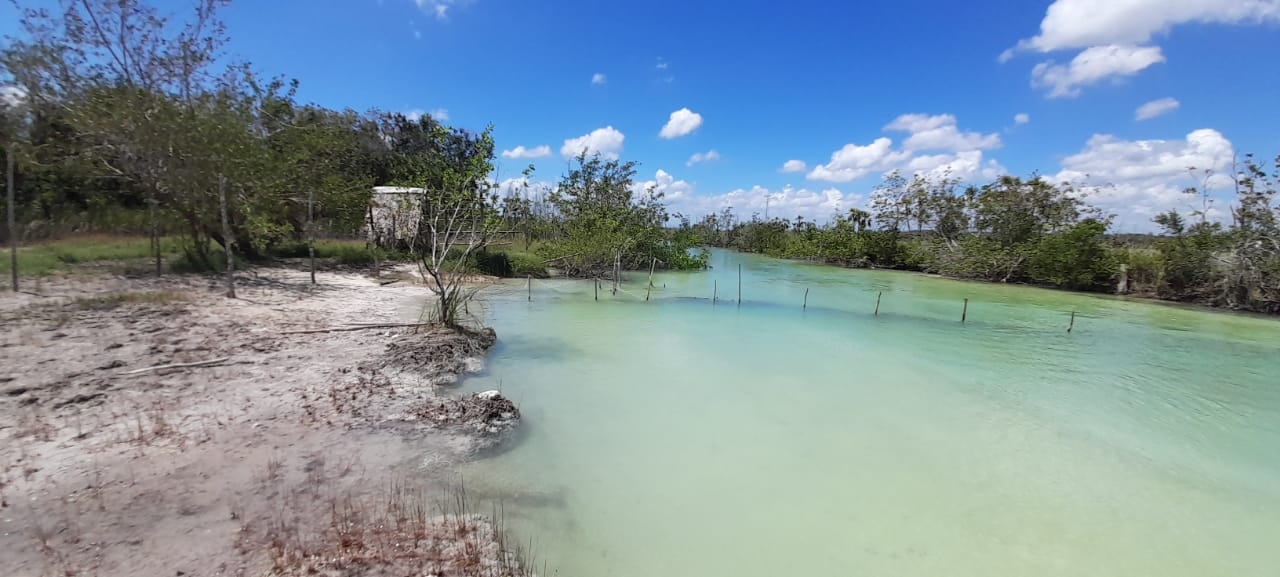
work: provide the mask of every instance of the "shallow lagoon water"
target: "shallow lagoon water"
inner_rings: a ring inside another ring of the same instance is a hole
[[[644,302],[645,274],[633,275],[615,297],[603,286],[597,303],[590,281],[534,281],[533,302],[527,302],[524,280],[484,292],[485,319],[500,336],[485,373],[464,383],[467,390],[499,388],[521,406],[526,418],[521,436],[508,450],[468,465],[465,476],[470,493],[502,501],[507,524],[522,541],[532,541],[539,566],[561,576],[756,575],[996,576],[1277,575],[1280,551],[1280,321],[1165,305],[1012,286],[963,282],[895,272],[847,270],[716,251],[709,273],[659,273],[650,302]],[[970,299],[967,323],[959,323],[963,298]],[[739,263],[744,303],[735,304]],[[1072,309],[1078,312],[1073,333],[1066,332]],[[722,300],[712,305],[713,282]],[[872,314],[881,291],[880,315]]]

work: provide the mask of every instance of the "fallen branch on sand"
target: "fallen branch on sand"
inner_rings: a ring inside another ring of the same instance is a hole
[[[220,364],[227,361],[232,357],[224,357],[215,359],[203,361],[187,363],[179,363],[162,365],[143,368],[125,372],[124,375],[132,375],[168,369],[205,367]]]
[[[429,326],[434,323],[393,323],[391,324],[365,324],[302,330],[285,331],[278,334],[285,335],[310,334],[318,333],[341,332],[356,331],[370,329],[399,328],[422,327]]]

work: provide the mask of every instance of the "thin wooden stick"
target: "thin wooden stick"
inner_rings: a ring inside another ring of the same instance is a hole
[[[804,296],[804,302],[802,308],[802,310],[807,310],[807,299],[809,292],[810,288],[806,288]]]
[[[653,287],[653,278],[654,270],[656,266],[656,258],[652,258],[651,267],[649,272],[649,276],[648,287],[646,293],[645,302],[649,301],[651,291]]]
[[[964,301],[962,313],[962,317],[961,321],[963,325],[966,321],[967,317],[967,313],[968,299],[965,297]]]
[[[740,308],[742,300],[741,293],[741,263],[738,266],[738,296],[737,303]]]
[[[1071,312],[1071,316],[1069,326],[1067,330],[1068,333],[1071,333],[1073,331],[1075,316],[1076,318],[1076,313],[1074,310]]]
[[[532,283],[532,278],[531,273],[528,277],[528,302],[532,302],[532,287],[531,289]]]
[[[598,303],[599,297],[599,289],[600,283],[598,278],[594,279],[595,295],[595,299]]]
[[[615,253],[614,274],[614,285],[611,293],[616,296],[620,282],[620,251]]]
[[[162,370],[168,369],[205,367],[223,363],[229,360],[232,357],[223,357],[215,359],[203,361],[187,363],[178,363],[155,366],[129,371],[122,374],[126,375],[133,375]]]
[[[713,279],[713,307],[716,302],[718,298],[718,280]]]
[[[878,316],[878,312],[880,307],[881,298],[883,293],[884,292],[880,291],[877,296],[877,299],[875,309],[874,316]]]
[[[279,335],[291,335],[355,331],[371,329],[396,328],[419,327],[429,326],[434,323],[392,323],[388,324],[379,324],[359,325],[313,329],[289,331],[280,332]]]

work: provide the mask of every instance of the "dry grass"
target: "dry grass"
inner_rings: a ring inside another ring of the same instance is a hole
[[[468,577],[532,577],[532,571],[525,568],[524,551],[508,542],[500,508],[496,506],[491,518],[475,513],[461,484],[443,493],[403,481],[393,481],[384,488],[355,495],[351,486],[337,481],[351,472],[351,464],[328,469],[323,456],[312,457],[302,469],[303,476],[291,482],[280,461],[272,460],[260,480],[264,493],[272,496],[268,514],[254,519],[244,519],[245,511],[232,507],[231,518],[243,521],[237,547],[245,556],[265,555],[271,576],[308,576],[312,575],[386,577],[405,575],[426,575]]]

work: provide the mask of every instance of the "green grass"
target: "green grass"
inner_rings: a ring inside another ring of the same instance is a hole
[[[373,263],[373,257],[364,240],[317,240],[315,244],[316,259],[332,260],[335,264],[351,266],[360,265],[369,265]],[[308,251],[306,243],[301,241],[294,241],[273,246],[269,251],[270,256],[277,258],[308,258]],[[407,256],[383,251],[381,258],[387,261],[405,260]]]
[[[511,251],[506,253],[508,257],[514,278],[532,276],[536,278],[546,278],[548,274],[547,266],[542,258],[532,253]]]
[[[149,238],[141,237],[123,237],[103,235],[77,236],[18,248],[18,269],[22,276],[40,276],[70,271],[73,265],[95,263],[145,260],[151,258]],[[178,239],[166,238],[161,241],[162,255],[167,261],[182,253]],[[0,260],[0,274],[7,278],[11,269],[10,259],[7,253]]]
[[[524,278],[529,276],[544,278],[548,276],[546,266],[542,258],[530,253],[517,250],[510,246],[499,246],[475,255],[474,269],[478,272],[495,276],[513,278]]]

